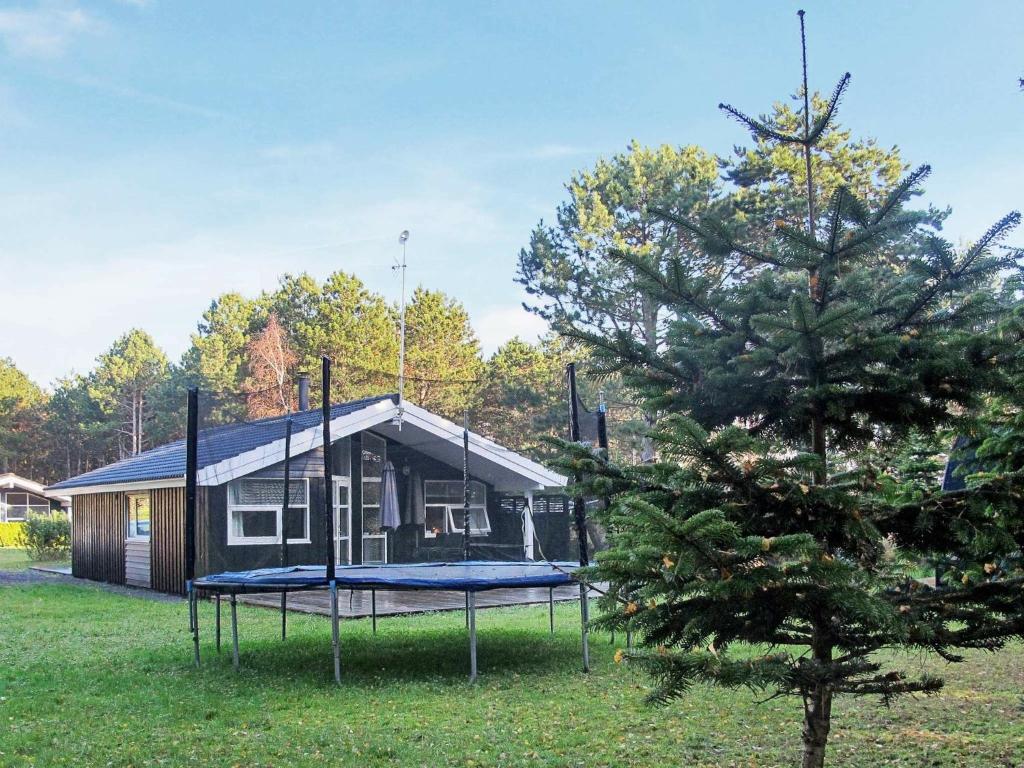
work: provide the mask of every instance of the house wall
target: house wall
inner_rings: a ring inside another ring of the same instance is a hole
[[[76,577],[119,584],[125,583],[125,542],[127,526],[127,506],[124,492],[107,492],[76,496],[74,502],[74,514],[72,520],[72,574]]]
[[[127,501],[125,492],[110,492],[75,496],[72,522],[72,574],[77,577],[113,583],[139,585],[174,594],[184,594],[184,487],[150,489],[151,539],[126,542],[127,520]],[[206,489],[199,489],[197,496],[197,522],[205,519]],[[197,550],[197,573],[205,572],[202,558],[205,554],[200,546]],[[204,538],[197,534],[197,542]]]

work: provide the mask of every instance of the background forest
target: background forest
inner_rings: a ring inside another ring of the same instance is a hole
[[[407,308],[406,397],[422,406],[458,421],[468,409],[472,428],[511,448],[539,455],[547,451],[544,436],[566,436],[564,366],[570,359],[579,362],[584,403],[594,409],[603,393],[608,403],[612,454],[629,463],[653,457],[653,447],[643,432],[657,420],[657,410],[643,409],[601,349],[607,339],[631,338],[654,355],[663,348],[674,317],[614,255],[623,251],[655,265],[679,258],[710,280],[723,280],[690,237],[650,212],[656,209],[687,217],[718,210],[735,231],[746,231],[764,221],[798,219],[800,202],[789,193],[789,179],[801,184],[802,160],[794,150],[757,141],[722,158],[694,145],[647,147],[636,143],[570,178],[552,222],[540,221],[517,259],[517,281],[528,294],[527,307],[549,322],[551,333],[534,343],[515,337],[486,358],[463,304],[442,292],[416,288]],[[318,371],[320,354],[329,355],[335,362],[334,402],[397,390],[398,307],[366,287],[357,276],[338,270],[321,282],[306,273],[282,275],[277,288],[253,298],[230,292],[214,298],[200,320],[182,359],[172,362],[143,329],[130,329],[97,358],[93,371],[69,374],[46,389],[23,374],[13,360],[0,358],[0,467],[50,483],[182,436],[186,387],[197,386],[204,392],[202,418],[205,425],[278,414],[295,407],[295,382],[300,371]],[[906,167],[897,148],[882,148],[872,139],[855,139],[840,126],[827,128],[814,161],[817,192],[827,197],[842,181],[870,197],[888,193]],[[799,113],[786,102],[776,103],[769,118],[782,127],[795,124]],[[932,211],[931,222],[940,227],[947,211]],[[318,376],[312,376],[312,398],[319,399]]]

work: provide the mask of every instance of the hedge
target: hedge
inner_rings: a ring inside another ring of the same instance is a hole
[[[0,522],[0,547],[13,547],[18,546],[18,539],[24,527],[24,523],[20,521],[16,522]]]

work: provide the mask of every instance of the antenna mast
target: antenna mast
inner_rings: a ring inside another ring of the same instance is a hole
[[[396,424],[401,430],[404,402],[404,372],[406,325],[406,245],[409,236],[409,230],[404,230],[400,233],[399,242],[402,247],[402,260],[393,267],[394,270],[400,270],[401,274],[400,334],[398,377],[398,412],[396,418]]]

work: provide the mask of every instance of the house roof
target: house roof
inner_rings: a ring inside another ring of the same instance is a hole
[[[11,472],[0,473],[0,489],[16,489],[33,493],[48,498],[55,499],[67,504],[70,500],[67,496],[60,495],[49,490],[42,484]]]
[[[93,486],[184,478],[185,471],[185,440],[181,439],[54,484],[49,489],[60,490]],[[218,426],[200,430],[197,448],[198,467],[200,471],[224,461],[284,438],[287,416],[279,416],[258,420]],[[394,399],[391,394],[333,405],[331,412],[332,420],[374,404]],[[293,435],[322,425],[322,413],[319,408],[292,414]]]
[[[378,432],[455,466],[462,466],[462,427],[406,401],[399,407],[397,395],[388,394],[334,405],[331,409],[331,437],[335,440],[374,426]],[[287,417],[281,416],[200,430],[197,448],[198,485],[219,485],[282,461]],[[118,489],[124,490],[183,485],[185,470],[185,440],[179,440],[54,484],[50,490],[76,494]],[[565,485],[566,479],[531,460],[480,436],[470,433],[470,452],[482,460],[475,463],[473,474],[495,484],[510,487],[535,488]],[[297,456],[318,446],[322,441],[322,417],[320,408],[292,414],[291,455]],[[402,429],[392,423],[400,410],[402,417]]]

